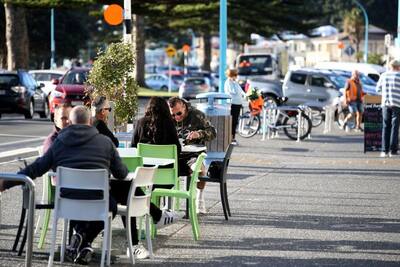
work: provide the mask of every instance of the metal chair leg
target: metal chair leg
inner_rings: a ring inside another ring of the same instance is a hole
[[[226,199],[225,195],[224,184],[222,183],[220,183],[220,189],[221,201],[223,209],[224,215],[226,220],[228,220],[228,213],[226,203]]]
[[[226,205],[229,217],[230,215],[231,217],[231,213],[228,199],[227,186],[226,181],[224,184],[224,192]]]
[[[12,251],[16,251],[17,249],[17,248],[21,234],[24,225],[26,214],[26,209],[24,207],[24,203],[21,212],[20,220],[16,236],[12,249]]]

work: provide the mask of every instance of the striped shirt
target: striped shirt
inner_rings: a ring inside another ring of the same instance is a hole
[[[381,105],[384,106],[395,106],[400,107],[400,72],[396,71],[387,71],[381,75],[379,80],[377,84],[376,90],[377,92],[381,92],[382,96],[382,100]]]

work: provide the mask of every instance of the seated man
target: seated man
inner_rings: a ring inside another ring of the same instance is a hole
[[[205,141],[210,141],[216,138],[216,131],[207,118],[204,113],[191,106],[190,103],[185,100],[178,97],[171,97],[168,101],[170,112],[175,122],[175,125],[179,138],[184,139],[184,144],[200,144],[205,145]],[[195,161],[199,153],[181,153],[179,156],[179,176],[187,176],[191,173],[190,167]],[[199,189],[197,199],[198,210],[201,214],[206,212],[203,191],[206,183],[203,181],[198,181],[197,188]]]
[[[72,109],[69,117],[72,124],[61,131],[51,146],[43,156],[38,159],[18,173],[26,175],[34,179],[42,175],[51,169],[55,170],[59,166],[82,169],[107,169],[116,179],[123,179],[127,176],[128,172],[111,140],[103,135],[99,134],[97,130],[90,125],[90,114],[86,107],[82,106],[77,106]],[[81,263],[86,264],[90,262],[92,252],[91,243],[104,228],[103,222],[94,221],[90,222],[80,221],[71,222],[74,226],[74,234],[71,239],[70,245],[67,249],[67,257],[77,263]],[[0,180],[0,192],[19,183],[8,181]],[[110,194],[110,209],[115,217],[117,209],[117,204]]]
[[[107,121],[109,114],[111,111],[111,109],[109,101],[103,96],[102,96],[95,98],[96,99],[92,102],[92,106],[95,110],[95,115],[93,121],[93,125],[99,132],[99,133],[104,135],[110,138],[116,147],[120,146],[119,145],[119,141],[109,129],[107,126]]]
[[[43,144],[43,153],[45,153],[49,148],[57,137],[60,131],[66,127],[70,125],[69,116],[70,112],[72,108],[71,104],[67,102],[56,106],[55,108],[54,115],[54,128],[52,132],[48,135]]]

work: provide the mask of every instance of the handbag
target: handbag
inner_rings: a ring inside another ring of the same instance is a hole
[[[212,161],[210,164],[210,165],[207,172],[207,176],[211,178],[221,178],[223,167],[223,161]]]

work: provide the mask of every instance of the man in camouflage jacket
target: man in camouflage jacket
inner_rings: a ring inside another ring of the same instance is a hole
[[[191,106],[190,103],[184,100],[177,97],[169,98],[169,105],[172,117],[174,118],[177,131],[179,138],[185,139],[185,144],[200,144],[204,145],[206,141],[212,141],[216,136],[216,130],[206,118],[204,113]]]
[[[213,140],[216,136],[216,130],[206,118],[204,113],[191,106],[190,103],[183,99],[177,97],[173,97],[168,100],[168,102],[172,116],[175,121],[178,137],[184,139],[184,144],[200,144],[205,145],[205,142]],[[179,156],[179,175],[189,175],[191,165],[195,160],[198,154],[188,153],[182,153]],[[205,181],[199,181],[197,184],[198,192],[196,204],[200,213],[206,213],[203,191],[205,186]],[[205,170],[202,170],[202,175],[205,175]]]

